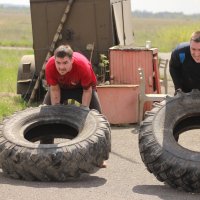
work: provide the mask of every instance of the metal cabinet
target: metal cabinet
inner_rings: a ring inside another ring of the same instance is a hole
[[[109,52],[110,70],[110,78],[111,84],[97,87],[98,92],[102,107],[103,114],[106,116],[111,124],[116,124],[137,123],[139,119],[138,120],[139,100],[139,77],[138,68],[140,67],[144,69],[146,81],[146,93],[160,93],[160,86],[158,66],[158,52],[157,48],[149,49],[141,47],[127,47],[117,46],[110,48]],[[145,103],[144,111],[152,109],[152,103]]]
[[[110,49],[109,53],[110,59],[110,74],[111,84],[132,84],[136,85],[139,84],[139,79],[138,70],[137,70],[139,67],[144,69],[146,80],[146,92],[149,93],[160,93],[160,89],[158,65],[158,52],[157,48],[148,49],[143,47],[124,47],[116,46],[111,48]]]

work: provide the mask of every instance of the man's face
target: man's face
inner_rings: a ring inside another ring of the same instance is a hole
[[[70,71],[71,71],[72,67],[73,60],[66,56],[64,58],[56,57],[55,58],[55,62],[56,68],[60,75],[64,75]]]
[[[196,42],[192,40],[190,42],[190,50],[192,58],[194,59],[196,63],[200,63],[200,42]]]

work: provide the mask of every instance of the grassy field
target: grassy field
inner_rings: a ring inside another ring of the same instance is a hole
[[[16,89],[17,75],[18,67],[21,59],[23,55],[29,54],[33,54],[33,51],[31,50],[23,50],[17,49],[19,50],[13,49],[15,50],[7,49],[9,50],[4,49],[0,49],[0,77],[1,83],[0,92],[5,92],[16,93]]]
[[[16,94],[17,73],[19,64],[22,56],[28,54],[33,54],[33,52],[29,50],[5,50],[0,49],[0,78],[1,82],[0,93],[0,121],[4,117],[9,115],[16,111],[23,109],[26,107],[26,102],[25,102],[18,96],[10,96],[10,94]]]
[[[30,12],[28,8],[18,8],[14,9],[4,8],[0,7],[0,46],[21,46],[32,47],[33,40],[32,39],[32,34],[31,19]]]
[[[132,17],[132,23],[134,35],[134,44],[137,46],[144,46],[146,40],[152,41],[152,46],[158,48],[160,52],[168,52],[172,50],[178,43],[184,41],[188,41],[192,32],[199,29],[199,20],[195,19],[169,19],[147,18],[142,18]],[[31,21],[30,10],[29,8],[24,8],[12,9],[0,7],[0,46],[22,46],[31,47],[33,46],[32,31]]]
[[[0,101],[0,121],[2,121],[5,117],[9,116],[15,112],[23,109],[26,108],[26,103],[24,102],[23,101],[20,97],[14,96],[16,97],[12,96],[14,97],[6,96],[2,96],[0,95],[1,100]]]
[[[175,19],[151,19],[133,18],[132,20],[134,32],[134,42],[136,46],[144,46],[146,40],[150,40],[152,42],[152,46],[158,48],[160,53],[161,52],[170,52],[178,43],[188,41],[192,32],[200,29],[199,26],[199,21],[195,20]]]

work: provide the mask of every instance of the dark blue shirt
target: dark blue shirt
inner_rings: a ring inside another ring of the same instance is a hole
[[[188,43],[181,43],[172,51],[171,58],[169,64],[169,68],[172,79],[174,83],[175,89],[175,90],[180,88],[184,92],[189,92],[193,89],[199,89],[200,91],[200,63],[196,63],[192,57],[190,51],[190,44]]]

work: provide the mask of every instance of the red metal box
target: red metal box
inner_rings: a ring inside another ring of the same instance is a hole
[[[120,124],[133,123],[137,123],[138,121],[138,89],[138,85],[105,85],[101,86],[98,86],[97,89],[98,95],[102,106],[102,110],[103,114],[107,117],[108,121],[112,124]]]

